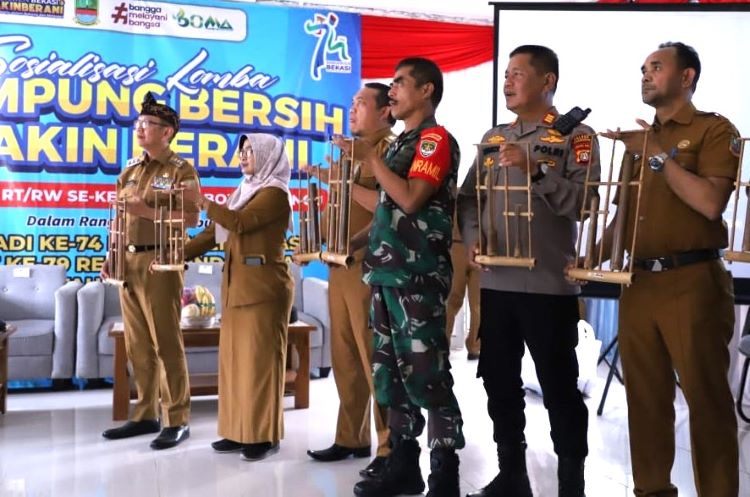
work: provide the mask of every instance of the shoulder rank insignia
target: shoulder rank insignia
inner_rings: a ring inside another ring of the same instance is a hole
[[[542,118],[542,122],[545,124],[550,125],[555,121],[557,117],[555,113],[551,112],[549,112]]]
[[[188,161],[182,158],[177,155],[172,155],[169,160],[169,164],[171,165],[179,168],[189,164]]]
[[[134,157],[130,159],[126,162],[126,167],[130,167],[135,166],[143,162],[144,158],[143,156],[137,156],[139,157]]]

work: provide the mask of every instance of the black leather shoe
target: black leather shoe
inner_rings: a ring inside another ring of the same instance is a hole
[[[329,462],[342,460],[352,456],[356,458],[370,457],[371,453],[371,447],[352,448],[341,446],[334,443],[330,448],[315,451],[313,450],[308,450],[307,454],[314,459],[323,462]]]
[[[377,478],[382,472],[387,458],[384,456],[376,456],[370,463],[367,467],[359,471],[360,476],[364,478]]]
[[[174,427],[167,427],[163,428],[160,434],[151,442],[150,447],[155,450],[165,449],[174,447],[189,437],[190,434],[189,425],[181,425]]]
[[[274,444],[270,442],[260,442],[262,443],[248,444],[242,444],[241,455],[242,459],[249,461],[256,461],[261,460],[279,451],[279,444],[278,442]]]
[[[222,453],[238,452],[243,448],[243,444],[227,439],[222,439],[211,443],[211,447],[217,452]]]
[[[102,433],[103,437],[111,440],[118,439],[122,439],[147,434],[160,432],[160,424],[158,420],[142,420],[140,421],[129,421],[119,427],[106,430]]]

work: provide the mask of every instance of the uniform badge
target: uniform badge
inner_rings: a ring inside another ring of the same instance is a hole
[[[157,190],[161,190],[170,189],[172,184],[172,180],[169,176],[165,174],[164,176],[160,177],[154,177],[151,185],[152,189]]]
[[[548,125],[552,124],[556,119],[556,114],[552,113],[553,112],[549,112],[542,118],[542,122]]]
[[[730,141],[729,149],[733,156],[740,158],[741,153],[743,140],[738,136],[734,136]]]
[[[680,149],[685,149],[689,147],[691,143],[690,140],[685,139],[678,141],[677,148]]]
[[[425,158],[430,157],[434,153],[437,148],[437,143],[431,140],[423,139],[420,143],[419,147],[421,156]]]
[[[488,156],[486,157],[485,157],[483,165],[488,168],[493,166],[492,165],[494,164],[494,160],[492,157]]]
[[[490,137],[489,137],[487,141],[487,143],[495,144],[499,144],[502,143],[506,141],[505,137],[501,135],[494,135]]]
[[[565,139],[556,132],[552,133],[553,130],[549,129],[547,131],[548,134],[539,138],[540,141],[547,143],[552,143],[557,144],[564,143]]]
[[[592,147],[592,139],[591,135],[585,134],[578,135],[575,135],[572,140],[576,163],[588,165],[590,163]]]

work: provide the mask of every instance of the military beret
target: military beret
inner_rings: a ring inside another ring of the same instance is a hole
[[[175,129],[175,134],[179,129],[180,122],[179,117],[176,111],[170,107],[164,104],[158,103],[151,92],[147,92],[143,101],[140,115],[148,115],[156,117],[166,122]]]

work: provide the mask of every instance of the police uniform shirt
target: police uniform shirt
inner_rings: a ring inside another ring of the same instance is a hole
[[[403,178],[417,178],[428,182],[435,187],[435,192],[417,212],[408,215],[387,194],[383,189],[378,189],[378,198],[363,264],[363,281],[368,284],[416,290],[426,288],[448,292],[450,288],[452,271],[450,259],[450,252],[457,172],[460,154],[457,142],[442,126],[438,126],[434,117],[428,117],[416,128],[400,135],[391,145],[386,154],[385,163],[388,168]]]
[[[160,191],[166,192],[173,187],[179,187],[180,183],[197,188],[199,184],[198,175],[194,167],[187,161],[179,157],[172,150],[168,149],[158,156],[151,158],[145,152],[140,156],[129,160],[124,170],[118,178],[116,187],[118,200],[123,200],[136,195],[140,196],[149,207],[155,207],[155,192]],[[127,238],[126,243],[138,246],[147,246],[155,244],[155,226],[152,220],[137,216],[128,215],[126,220],[127,230]],[[185,203],[184,208],[185,212],[199,212],[194,204]],[[171,208],[179,210],[180,204],[179,197]],[[165,201],[160,201],[160,205],[166,205]]]
[[[518,121],[498,126],[485,133],[481,143],[500,145],[514,143],[522,147],[528,147],[530,164],[536,164],[544,173],[542,178],[532,182],[531,256],[536,259],[536,266],[530,270],[524,267],[486,266],[490,270],[481,272],[481,287],[493,290],[558,295],[578,294],[581,289],[564,278],[564,267],[574,259],[577,234],[577,221],[580,215],[587,172],[591,181],[598,181],[600,173],[598,144],[593,129],[580,123],[567,135],[563,136],[552,127],[559,114],[552,107],[540,122],[529,124]],[[495,212],[490,215],[487,208],[486,195],[482,195],[482,240],[486,251],[487,227],[491,221],[497,234],[500,255],[511,255],[518,240],[522,254],[528,254],[529,235],[525,216],[517,229],[515,217],[511,217],[507,234],[503,213],[505,206],[504,191],[495,191]],[[459,222],[464,241],[470,247],[479,239],[479,228],[476,191],[477,167],[484,169],[497,164],[499,154],[498,150],[489,152],[480,157],[480,164],[475,160],[460,189],[458,202]],[[527,173],[519,167],[507,167],[507,174],[509,186],[523,186],[527,184]],[[508,205],[512,213],[519,204],[522,213],[527,211],[527,191],[510,191]],[[505,170],[493,178],[496,186],[504,184]],[[483,183],[486,172],[480,169],[480,179]],[[506,242],[510,245],[511,254],[505,254]]]
[[[719,249],[728,246],[727,229],[721,218],[712,221],[690,207],[675,194],[668,185],[663,172],[655,172],[648,167],[646,161],[635,161],[633,177],[638,178],[641,167],[645,166],[639,213],[638,231],[634,254],[636,258],[653,258],[697,249]],[[735,127],[725,118],[715,113],[698,111],[692,103],[688,103],[666,122],[662,123],[655,119],[649,139],[657,140],[661,148],[675,160],[680,166],[701,177],[721,177],[735,180],[739,161],[739,135]],[[629,204],[628,220],[634,219],[636,210],[635,187],[631,187],[631,200]],[[625,246],[629,248],[632,244],[633,222],[628,222],[628,233]]]

